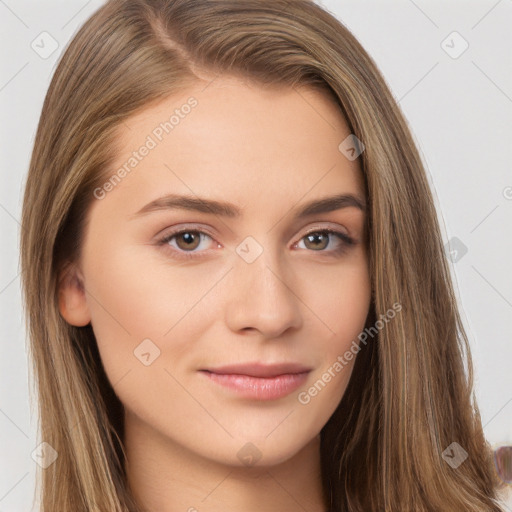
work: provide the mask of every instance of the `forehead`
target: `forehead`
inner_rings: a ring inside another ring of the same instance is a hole
[[[348,159],[340,149],[340,144],[350,135],[350,131],[333,97],[317,89],[284,87],[262,87],[231,77],[220,77],[211,82],[200,82],[147,107],[120,125],[117,134],[118,149],[114,166],[108,171],[112,174],[124,166],[127,171],[118,189],[152,199],[163,192],[178,191],[201,195],[218,194],[234,196],[243,204],[254,196],[273,195],[281,201],[300,197],[315,188],[327,192],[340,187],[345,191],[362,193],[362,176],[358,161]]]

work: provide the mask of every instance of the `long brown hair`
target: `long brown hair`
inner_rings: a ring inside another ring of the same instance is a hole
[[[93,191],[110,177],[108,170],[116,153],[116,129],[123,121],[147,106],[193,84],[201,72],[242,76],[262,86],[315,87],[334,98],[351,131],[366,147],[360,157],[367,194],[372,301],[367,324],[372,325],[396,302],[403,310],[359,352],[348,388],[340,404],[321,432],[322,477],[329,511],[500,511],[497,495],[500,482],[493,469],[492,453],[485,439],[473,391],[473,374],[467,338],[458,312],[433,201],[423,165],[401,111],[371,57],[341,22],[309,0],[110,0],[87,20],[62,54],[44,102],[29,169],[23,205],[21,241],[22,278],[31,361],[37,386],[41,437],[59,453],[56,462],[40,472],[41,512],[140,511],[127,485],[124,462],[122,406],[104,372],[91,326],[77,327],[67,324],[58,311],[58,287],[67,264],[78,259],[89,205],[96,200]],[[447,463],[443,453],[455,441],[469,456],[456,469]]]

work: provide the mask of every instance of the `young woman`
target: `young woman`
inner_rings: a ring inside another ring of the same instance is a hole
[[[41,511],[313,511],[499,511],[499,485],[474,398],[468,342],[458,312],[426,174],[403,117],[374,62],[346,28],[330,14],[308,0],[110,0],[85,23],[62,56],[44,103],[25,190],[22,224],[22,274],[33,365],[39,391],[41,432],[46,461],[41,472]]]

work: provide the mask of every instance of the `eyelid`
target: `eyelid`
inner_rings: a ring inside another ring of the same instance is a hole
[[[329,232],[337,233],[345,235],[348,238],[352,238],[348,232],[348,230],[338,225],[334,226],[332,224],[328,225],[324,225],[322,226],[318,225],[308,229],[300,238],[301,239],[311,233],[328,231]]]
[[[188,224],[182,227],[172,227],[162,230],[163,235],[158,234],[155,236],[157,243],[163,239],[170,238],[184,232],[196,232],[203,233],[213,238],[216,236],[211,232],[213,231],[202,225]]]

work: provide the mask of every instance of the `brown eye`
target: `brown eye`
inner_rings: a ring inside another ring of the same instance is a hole
[[[184,250],[193,250],[197,248],[199,244],[200,240],[200,233],[193,231],[186,231],[173,236],[176,238],[176,243],[179,249]]]
[[[194,258],[203,256],[207,252],[208,244],[204,245],[204,242],[210,241],[210,243],[216,241],[208,234],[199,230],[183,229],[182,230],[170,233],[159,240],[158,245],[165,246],[165,249],[170,251],[170,253],[173,257],[182,258]]]
[[[346,234],[335,230],[327,229],[323,229],[321,230],[311,231],[304,236],[301,240],[302,242],[303,239],[305,248],[311,251],[329,254],[341,254],[351,246],[355,246],[355,241]],[[330,250],[328,248],[333,240],[339,242],[333,246]]]
[[[328,246],[329,242],[329,234],[325,232],[317,232],[306,235],[303,239],[307,241],[305,245],[308,249],[319,250],[317,249],[323,250]]]

